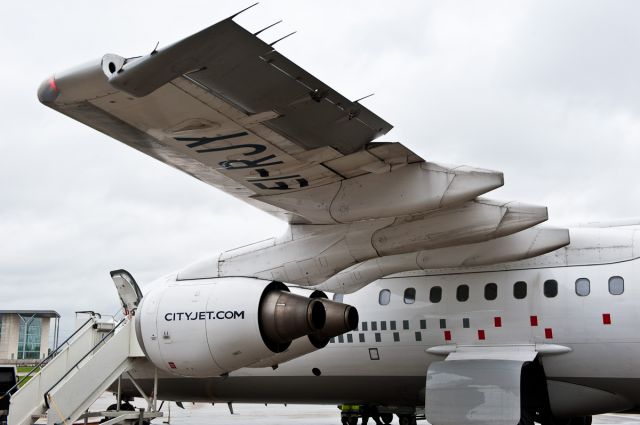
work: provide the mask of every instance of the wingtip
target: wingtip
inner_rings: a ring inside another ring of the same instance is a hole
[[[37,95],[40,102],[46,105],[53,103],[59,95],[59,90],[55,78],[52,76],[43,81],[38,88]]]

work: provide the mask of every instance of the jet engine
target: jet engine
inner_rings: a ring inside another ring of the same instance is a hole
[[[139,344],[152,363],[160,369],[182,376],[195,377],[217,376],[267,359],[286,350],[295,339],[312,335],[322,335],[323,331],[334,333],[333,319],[327,323],[327,311],[332,317],[334,310],[351,308],[355,312],[357,325],[357,313],[353,307],[342,304],[325,308],[321,300],[294,294],[283,283],[244,277],[223,278],[183,281],[170,281],[153,289],[143,297],[136,313],[136,332]]]
[[[274,367],[279,364],[299,357],[325,347],[329,342],[331,338],[353,330],[358,327],[359,319],[358,313],[355,307],[345,304],[329,300],[324,292],[316,290],[312,291],[298,289],[297,292],[301,293],[310,292],[309,297],[321,302],[325,309],[326,315],[326,321],[325,325],[322,329],[303,337],[297,339],[284,351],[273,355],[254,364],[249,367],[265,367],[269,366]]]

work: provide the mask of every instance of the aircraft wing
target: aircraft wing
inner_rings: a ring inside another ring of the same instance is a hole
[[[128,145],[266,211],[294,223],[313,223],[319,221],[304,216],[304,210],[295,213],[268,203],[271,195],[303,191],[374,172],[378,173],[424,160],[399,143],[370,143],[376,138],[388,132],[392,126],[359,103],[350,101],[276,51],[273,47],[228,18],[181,41],[146,56],[127,59],[111,54],[87,66],[56,75],[41,86],[39,96],[43,103]]]
[[[568,244],[568,233],[552,231],[530,232],[510,237],[548,219],[545,207],[476,198],[504,184],[501,172],[462,166],[449,166],[427,162],[399,143],[382,143],[372,141],[390,130],[392,126],[359,103],[352,102],[298,66],[229,18],[174,44],[140,57],[126,58],[110,53],[84,66],[54,76],[42,84],[37,95],[43,103],[142,152],[293,224],[284,236],[263,246],[250,246],[243,250],[233,250],[183,271],[180,276],[201,278],[225,275],[253,275],[304,285],[324,283],[333,290],[350,291],[388,272],[454,264],[482,264],[538,255]],[[450,262],[434,262],[431,257],[438,250],[438,258],[450,258]],[[494,255],[482,255],[489,245]],[[370,260],[389,256],[387,262]]]

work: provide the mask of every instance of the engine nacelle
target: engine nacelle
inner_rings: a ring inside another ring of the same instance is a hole
[[[292,294],[284,284],[251,278],[230,277],[226,278],[171,282],[153,289],[145,295],[137,311],[136,329],[138,340],[147,357],[160,369],[183,376],[196,377],[217,376],[249,365],[270,357],[287,349],[294,339],[322,331],[326,322],[326,311],[320,300]]]

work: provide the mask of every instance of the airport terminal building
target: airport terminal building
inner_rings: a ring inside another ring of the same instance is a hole
[[[46,357],[49,350],[49,337],[53,335],[53,346],[56,347],[59,328],[59,314],[52,310],[0,310],[0,363],[29,363]]]

